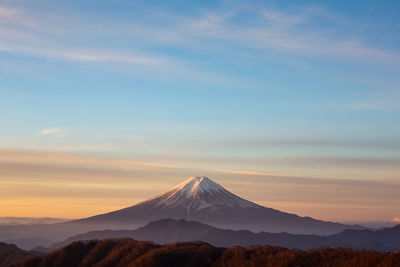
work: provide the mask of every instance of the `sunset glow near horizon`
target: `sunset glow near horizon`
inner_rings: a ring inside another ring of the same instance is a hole
[[[130,206],[165,191],[190,176],[207,176],[238,196],[271,208],[330,221],[363,223],[372,222],[400,223],[400,1],[394,1],[275,1],[170,1],[163,3],[155,1],[39,1],[16,0],[0,2],[0,216],[81,218]]]

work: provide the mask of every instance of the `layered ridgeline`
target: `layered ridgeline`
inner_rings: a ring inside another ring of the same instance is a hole
[[[283,212],[270,208],[264,207],[241,198],[228,191],[218,184],[206,177],[191,177],[164,193],[133,206],[112,212],[80,220],[76,222],[105,225],[120,225],[122,226],[143,225],[149,222],[165,218],[182,219],[197,221],[221,228],[238,229],[245,229],[253,231],[280,232],[285,232],[303,234],[319,234],[324,235],[337,233],[345,229],[362,229],[361,226],[342,224],[322,221]]]
[[[165,219],[156,221],[134,230],[112,230],[94,231],[73,236],[48,248],[48,251],[63,247],[73,242],[83,240],[100,240],[110,238],[131,238],[137,240],[141,240],[152,241],[158,244],[167,244],[186,241],[202,241],[217,247],[230,247],[239,246],[262,245],[279,246],[292,249],[316,249],[321,247],[363,249],[374,250],[384,252],[391,252],[400,251],[400,224],[394,227],[377,230],[346,230],[337,234],[325,236],[311,235],[305,235],[282,233],[272,233],[262,232],[256,233],[246,230],[231,230],[221,229],[197,222],[182,220]]]

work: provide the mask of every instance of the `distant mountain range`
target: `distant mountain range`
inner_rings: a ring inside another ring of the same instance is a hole
[[[368,230],[346,230],[340,233],[328,236],[306,235],[298,235],[286,233],[265,233],[267,232],[254,233],[247,230],[239,230],[241,231],[219,229],[208,225],[197,222],[182,220],[164,219],[158,221],[152,222],[135,230],[115,230],[95,231],[77,235],[67,239],[50,247],[50,250],[56,249],[69,244],[75,241],[84,240],[115,238],[131,238],[137,240],[143,240],[152,241],[158,244],[166,244],[185,241],[202,241],[220,247],[227,247],[257,245],[282,246],[280,247],[303,249],[303,250],[324,247],[340,247],[358,249],[370,249],[384,252],[400,250],[400,224],[394,227],[376,231]]]
[[[257,204],[241,198],[228,191],[207,177],[191,177],[183,182],[164,193],[130,207],[104,214],[83,219],[51,224],[27,225],[0,225],[0,240],[14,243],[24,249],[30,249],[36,246],[47,246],[51,243],[57,242],[73,235],[90,231],[110,229],[115,230],[125,229],[131,230],[144,225],[150,222],[166,218],[196,221],[223,229],[248,230],[255,232],[263,231],[273,233],[287,232],[294,234],[306,234],[329,235],[338,233],[346,229],[360,230],[366,228],[359,225],[349,225],[318,220],[308,217],[304,217],[261,206]]]

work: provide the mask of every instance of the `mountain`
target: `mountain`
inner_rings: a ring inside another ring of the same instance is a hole
[[[184,219],[192,221],[197,221],[220,228],[237,230],[246,229],[256,232],[263,231],[275,233],[286,232],[297,234],[312,234],[325,235],[338,233],[346,229],[366,229],[357,225],[348,225],[322,221],[283,212],[270,208],[264,207],[241,198],[231,193],[207,177],[191,177],[185,181],[164,193],[130,207],[104,214],[82,219],[50,224],[28,225],[0,225],[0,241],[12,240],[25,249],[30,249],[37,246],[46,246],[51,242],[58,242],[76,234],[90,231],[110,229],[115,230],[123,229],[132,230],[144,225],[152,221],[168,218],[175,219]]]
[[[193,267],[216,267],[231,266],[240,267],[255,266],[278,267],[295,266],[300,267],[321,266],[384,267],[393,267],[400,266],[400,253],[383,253],[371,251],[344,249],[333,249],[323,248],[316,250],[305,251],[291,250],[279,247],[262,246],[250,247],[219,248],[202,242],[187,242],[170,244],[161,246],[150,242],[142,242],[126,239],[115,239],[97,240],[82,242],[75,242],[59,250],[37,257],[25,260],[15,265],[17,267],[35,267],[48,266],[67,267],[90,266],[104,267],[108,266],[123,267],[127,266],[136,267],[182,266]]]
[[[264,232],[256,233],[246,230],[237,231],[220,229],[201,223],[192,221],[167,219],[152,222],[135,230],[116,230],[94,231],[74,236],[69,238],[50,247],[50,249],[54,249],[62,247],[79,240],[86,240],[114,238],[131,238],[137,240],[143,240],[152,241],[160,244],[164,244],[187,241],[202,241],[218,247],[248,246],[253,245],[262,245],[279,246],[287,248],[304,249],[302,250],[324,247],[345,247],[357,249],[371,249],[384,252],[400,250],[400,225],[394,227],[376,231],[368,230],[346,230],[338,234],[328,236],[306,235],[299,235],[284,233],[268,233]]]
[[[112,212],[76,221],[80,223],[96,225],[110,225],[124,227],[140,226],[152,221],[166,218],[191,220],[200,222],[222,228],[233,229],[246,229],[254,231],[281,232],[286,232],[302,234],[317,234],[324,235],[337,233],[346,229],[364,229],[363,227],[355,225],[346,225],[318,220],[308,217],[301,217],[297,215],[283,212],[270,208],[264,207],[241,198],[228,191],[218,184],[206,177],[191,177],[164,193],[133,206]]]
[[[368,229],[362,230],[351,230],[349,229],[337,234],[331,236],[333,237],[342,240],[348,244],[353,248],[363,249],[364,248],[373,249],[379,251],[400,251],[400,224],[393,227],[390,227],[379,230],[372,230]]]
[[[2,240],[2,242],[15,245],[22,249],[26,250],[30,250],[35,247],[39,246],[43,247],[47,247],[53,244],[55,242],[47,239],[37,238],[21,238],[19,239],[10,239]]]

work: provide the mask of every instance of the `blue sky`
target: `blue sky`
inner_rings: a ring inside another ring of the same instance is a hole
[[[123,1],[0,1],[0,147],[8,149],[51,151],[101,157],[138,159],[161,163],[172,163],[183,167],[218,168],[347,179],[398,181],[400,161],[400,1]]]

